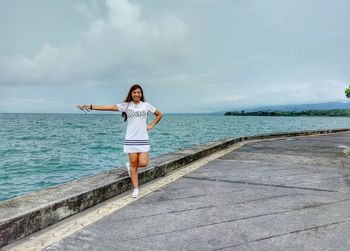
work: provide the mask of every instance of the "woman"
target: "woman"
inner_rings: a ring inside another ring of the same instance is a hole
[[[81,110],[114,111],[121,111],[124,119],[124,122],[127,121],[127,127],[123,150],[128,153],[129,161],[127,164],[128,172],[132,182],[133,187],[134,187],[132,195],[133,199],[139,197],[138,180],[138,167],[145,167],[148,165],[149,159],[148,153],[150,148],[148,130],[151,130],[161,119],[163,115],[162,113],[149,103],[145,101],[143,91],[141,85],[135,84],[130,89],[126,98],[123,103],[109,106],[83,105],[76,106]],[[149,112],[153,113],[156,117],[151,123],[147,125],[147,113]]]

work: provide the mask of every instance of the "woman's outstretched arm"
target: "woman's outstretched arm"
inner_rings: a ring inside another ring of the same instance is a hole
[[[90,110],[107,111],[118,111],[118,109],[117,105],[77,105],[76,107],[81,110]]]

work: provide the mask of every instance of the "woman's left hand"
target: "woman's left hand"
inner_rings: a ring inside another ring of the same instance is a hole
[[[85,105],[76,105],[77,108],[84,111],[90,112],[90,105],[87,105],[83,104]]]
[[[151,130],[153,127],[154,126],[148,125],[147,126],[147,130]]]

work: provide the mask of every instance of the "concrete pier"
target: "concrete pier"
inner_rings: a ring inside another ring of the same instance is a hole
[[[167,184],[153,190],[145,183],[141,188],[141,197],[136,200],[130,199],[130,190],[104,202],[105,208],[90,208],[91,212],[106,212],[103,217],[86,220],[82,226],[61,238],[58,233],[54,240],[44,242],[47,231],[55,232],[55,225],[27,237],[3,248],[5,250],[38,249],[51,250],[350,250],[350,131],[322,135],[255,138],[239,147],[222,149],[212,158],[195,165],[193,161],[173,172],[183,172],[170,180]],[[64,233],[64,223],[68,226],[79,225],[79,218],[84,217],[84,212],[60,222],[60,233]],[[167,179],[170,172],[160,179]],[[125,203],[120,207],[122,199]]]

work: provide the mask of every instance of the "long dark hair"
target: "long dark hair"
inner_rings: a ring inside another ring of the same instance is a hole
[[[128,103],[132,101],[133,101],[132,96],[132,92],[137,89],[140,89],[141,93],[141,101],[144,102],[145,102],[144,94],[143,91],[142,87],[138,84],[134,84],[129,90],[128,94],[124,101],[124,102],[128,102]],[[127,114],[126,112],[122,112],[122,116],[124,119],[124,123],[127,119]]]

